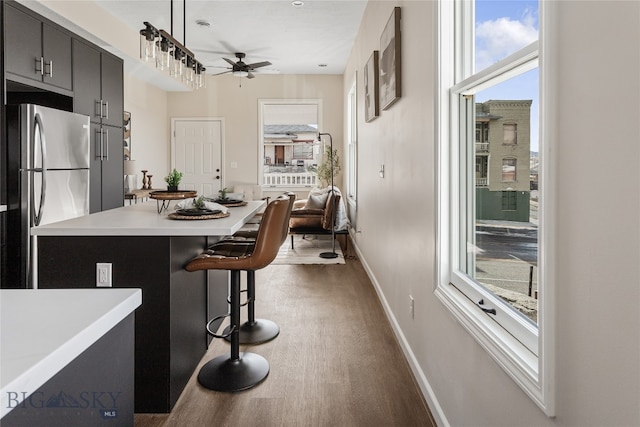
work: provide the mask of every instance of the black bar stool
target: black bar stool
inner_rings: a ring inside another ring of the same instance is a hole
[[[255,270],[247,270],[247,299],[246,303],[247,307],[247,321],[240,326],[239,338],[241,344],[260,344],[272,340],[279,334],[280,330],[279,326],[274,322],[270,320],[260,318],[256,320],[255,311],[255,302],[256,298],[255,283]],[[234,236],[228,236],[209,247],[209,249],[224,248],[229,251],[229,244],[248,245],[254,245],[258,233],[258,229],[239,230]],[[282,237],[281,245],[285,242],[288,234],[288,226],[289,218],[295,199],[295,193],[288,192],[283,195],[289,197],[289,206]],[[227,326],[223,332],[223,335],[228,335],[231,326]],[[229,336],[225,339],[230,340]]]

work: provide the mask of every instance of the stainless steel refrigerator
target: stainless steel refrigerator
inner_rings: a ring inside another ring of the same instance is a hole
[[[90,158],[89,117],[82,115],[31,104],[7,106],[8,183],[9,187],[7,197],[8,204],[7,227],[8,232],[7,269],[2,287],[14,287],[29,288],[37,286],[37,265],[36,260],[37,240],[30,236],[30,228],[89,214],[89,164]]]

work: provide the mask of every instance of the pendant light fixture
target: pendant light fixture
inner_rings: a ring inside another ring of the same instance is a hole
[[[184,44],[173,37],[173,0],[171,0],[171,33],[168,33],[164,30],[158,29],[148,22],[144,22],[144,28],[140,30],[140,58],[146,62],[153,62],[156,68],[193,89],[197,89],[205,87],[206,82],[205,75],[206,68],[198,61],[193,53],[185,47],[186,41],[186,0],[183,0],[184,31],[183,40]]]

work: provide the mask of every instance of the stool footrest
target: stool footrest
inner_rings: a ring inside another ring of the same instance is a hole
[[[280,331],[279,327],[275,322],[265,319],[256,319],[254,323],[245,322],[240,326],[239,333],[239,344],[260,344],[271,340],[278,336]],[[225,334],[231,330],[229,326],[222,332]],[[230,333],[226,340],[230,341]]]
[[[239,305],[242,307],[243,307],[252,302],[253,302],[253,298],[248,297],[244,302]],[[241,289],[240,293],[248,293],[248,290],[246,289],[242,290]],[[230,304],[231,304],[231,302],[230,297],[227,297],[227,303]]]
[[[223,319],[230,316],[230,314],[226,314],[224,315],[220,315],[215,317],[207,322],[206,329],[209,334],[215,338],[221,338],[225,339],[229,337],[233,333],[236,328],[236,325],[231,325],[224,329],[223,334],[217,334],[211,330],[211,324],[218,320]]]

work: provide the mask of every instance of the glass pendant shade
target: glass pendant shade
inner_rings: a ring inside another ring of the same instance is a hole
[[[174,57],[170,75],[171,74],[174,77],[180,79],[182,78],[183,68],[183,55],[182,51],[178,48],[174,48],[173,57]]]
[[[169,41],[163,38],[160,43],[160,51],[158,57],[156,67],[162,71],[166,71],[168,72],[171,68],[173,57],[172,51],[173,47]]]
[[[193,83],[194,79],[194,65],[195,65],[193,60],[190,56],[186,56],[186,64],[184,74],[184,79],[185,83],[189,84],[189,85]]]
[[[140,31],[140,58],[145,61],[148,62],[152,60],[156,60],[157,54],[157,43],[156,45],[157,32],[151,25],[145,22],[145,28]]]

